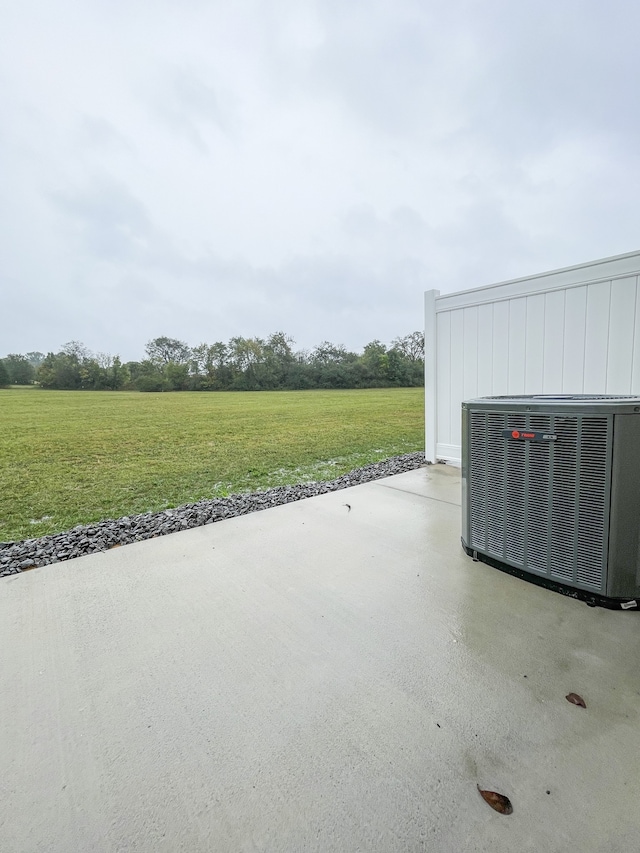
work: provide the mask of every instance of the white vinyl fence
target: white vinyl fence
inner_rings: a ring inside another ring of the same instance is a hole
[[[505,394],[589,393],[640,394],[640,251],[498,284],[444,295],[435,290],[425,292],[425,387],[426,457],[428,461],[444,460],[459,462],[461,449],[460,416],[461,402],[472,397]]]

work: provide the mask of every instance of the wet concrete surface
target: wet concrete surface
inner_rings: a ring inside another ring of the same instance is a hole
[[[639,849],[640,621],[638,614],[594,609],[472,561],[460,550],[459,470],[445,466],[432,466],[343,491],[39,569],[0,581],[0,850],[6,853],[97,851],[340,851],[506,851],[631,851]],[[514,809],[510,817],[493,812],[478,794],[476,784],[509,795]],[[564,700],[569,691],[585,697],[586,710]]]

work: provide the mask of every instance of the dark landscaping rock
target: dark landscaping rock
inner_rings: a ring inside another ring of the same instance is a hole
[[[257,493],[232,495],[226,498],[205,499],[178,508],[109,520],[85,526],[79,525],[66,532],[18,542],[0,542],[0,577],[6,577],[36,566],[42,566],[79,556],[106,550],[116,545],[122,545],[155,537],[327,493],[425,466],[424,454],[419,452],[395,457],[357,469],[330,482],[310,483],[291,486],[280,486]]]

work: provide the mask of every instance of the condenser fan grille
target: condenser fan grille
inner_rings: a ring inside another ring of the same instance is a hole
[[[470,457],[469,466],[471,547],[514,566],[565,583],[591,590],[604,591],[610,482],[609,452],[612,416],[470,411]],[[512,432],[553,435],[556,440],[513,440],[508,435]]]

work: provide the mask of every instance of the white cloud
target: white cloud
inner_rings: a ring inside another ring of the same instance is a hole
[[[639,177],[635,99],[635,40],[640,12],[626,2],[535,3],[399,0],[221,2],[25,0],[0,11],[0,179],[0,273],[7,317],[0,340],[0,352],[56,349],[67,339],[81,339],[92,349],[138,358],[148,338],[165,334],[195,343],[285,329],[305,348],[327,338],[357,349],[373,338],[388,340],[422,326],[422,290],[465,288],[636,249],[639,218],[631,189]]]

